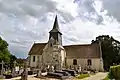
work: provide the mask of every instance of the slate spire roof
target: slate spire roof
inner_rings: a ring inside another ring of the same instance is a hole
[[[58,32],[58,33],[62,34],[60,31],[58,22],[57,15],[56,15],[55,19],[52,30],[51,29],[50,33],[54,32]]]

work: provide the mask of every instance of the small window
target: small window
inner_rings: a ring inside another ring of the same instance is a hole
[[[77,60],[75,59],[73,59],[73,65],[77,65]]]
[[[33,62],[35,62],[35,56],[33,56]]]
[[[51,42],[50,47],[52,47],[52,43]]]
[[[91,59],[88,59],[87,62],[88,65],[92,65],[92,63]]]

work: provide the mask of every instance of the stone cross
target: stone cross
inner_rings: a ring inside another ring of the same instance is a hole
[[[28,63],[27,58],[24,63],[24,70],[22,74],[21,75],[21,80],[27,80],[28,74],[27,67]]]
[[[12,76],[15,77],[16,73],[15,69],[16,65],[16,61],[14,61],[13,64],[12,72]]]

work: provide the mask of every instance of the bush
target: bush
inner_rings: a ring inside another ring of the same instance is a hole
[[[120,79],[120,65],[116,65],[118,66],[111,66],[109,71],[108,78],[113,79]]]
[[[89,77],[89,74],[81,74],[76,77],[76,78],[80,79],[84,78]]]

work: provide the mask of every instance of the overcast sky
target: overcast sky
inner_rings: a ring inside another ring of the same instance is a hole
[[[63,44],[65,45],[78,44],[85,44],[89,43],[99,35],[104,35],[102,34],[113,36],[115,39],[120,40],[120,9],[119,11],[120,5],[120,0],[71,0],[0,0],[0,34],[4,40],[5,39],[9,44],[9,48],[10,52],[18,57],[22,57],[20,58],[26,57],[33,43],[36,42],[44,43],[48,41],[48,37],[49,35],[48,33],[52,28],[55,16],[57,13],[58,17],[59,24],[62,34],[63,32]]]

